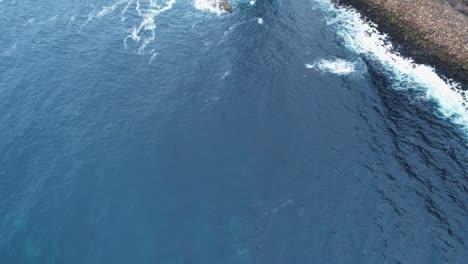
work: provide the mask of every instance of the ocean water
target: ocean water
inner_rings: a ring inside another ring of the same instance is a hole
[[[0,264],[198,263],[466,263],[468,259],[468,113],[465,96],[457,83],[437,75],[431,67],[417,64],[399,55],[382,33],[352,10],[337,6],[327,0],[281,0],[233,1],[234,13],[222,13],[211,0],[110,0],[62,1],[0,0]]]

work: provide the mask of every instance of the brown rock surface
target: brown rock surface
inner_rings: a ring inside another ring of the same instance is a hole
[[[220,7],[224,10],[228,12],[232,12],[232,7],[228,1],[226,0],[218,0],[218,3]]]
[[[468,88],[468,17],[454,8],[449,1],[439,0],[338,0],[339,3],[351,5],[378,24],[380,28],[398,43],[403,45],[404,49],[404,54],[413,57],[417,62],[430,64],[435,66],[438,71],[449,77],[461,82],[464,89]],[[453,0],[462,3],[467,0]]]

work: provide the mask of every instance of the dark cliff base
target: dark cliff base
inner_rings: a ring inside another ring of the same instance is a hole
[[[464,90],[468,89],[468,18],[461,12],[456,10],[447,2],[441,2],[441,0],[389,0],[385,1],[379,0],[335,0],[338,4],[351,6],[358,10],[361,14],[378,25],[379,30],[388,34],[393,43],[397,44],[397,49],[401,54],[413,58],[416,62],[434,66],[438,73],[459,82]]]

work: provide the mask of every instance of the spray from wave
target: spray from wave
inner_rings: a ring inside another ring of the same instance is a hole
[[[333,26],[337,29],[337,34],[344,40],[345,44],[348,48],[369,59],[380,63],[386,70],[392,82],[393,88],[405,90],[410,89],[417,89],[438,104],[438,111],[468,132],[468,113],[467,104],[460,89],[459,85],[449,80],[445,80],[436,74],[434,69],[428,66],[414,63],[411,59],[403,57],[394,51],[392,44],[387,41],[387,36],[378,32],[375,25],[365,22],[362,18],[359,13],[351,9],[343,7],[339,7],[330,0],[315,0],[318,5],[318,7],[330,14],[326,19],[328,25]]]

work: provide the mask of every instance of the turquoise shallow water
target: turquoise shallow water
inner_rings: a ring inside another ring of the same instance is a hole
[[[0,2],[0,222],[0,263],[399,263],[463,263],[467,258],[468,188],[466,126],[467,115],[459,92],[428,68],[408,62],[377,41],[381,37],[351,12],[318,0],[235,2],[233,14],[216,13],[207,1],[71,1],[67,2],[4,0]]]

